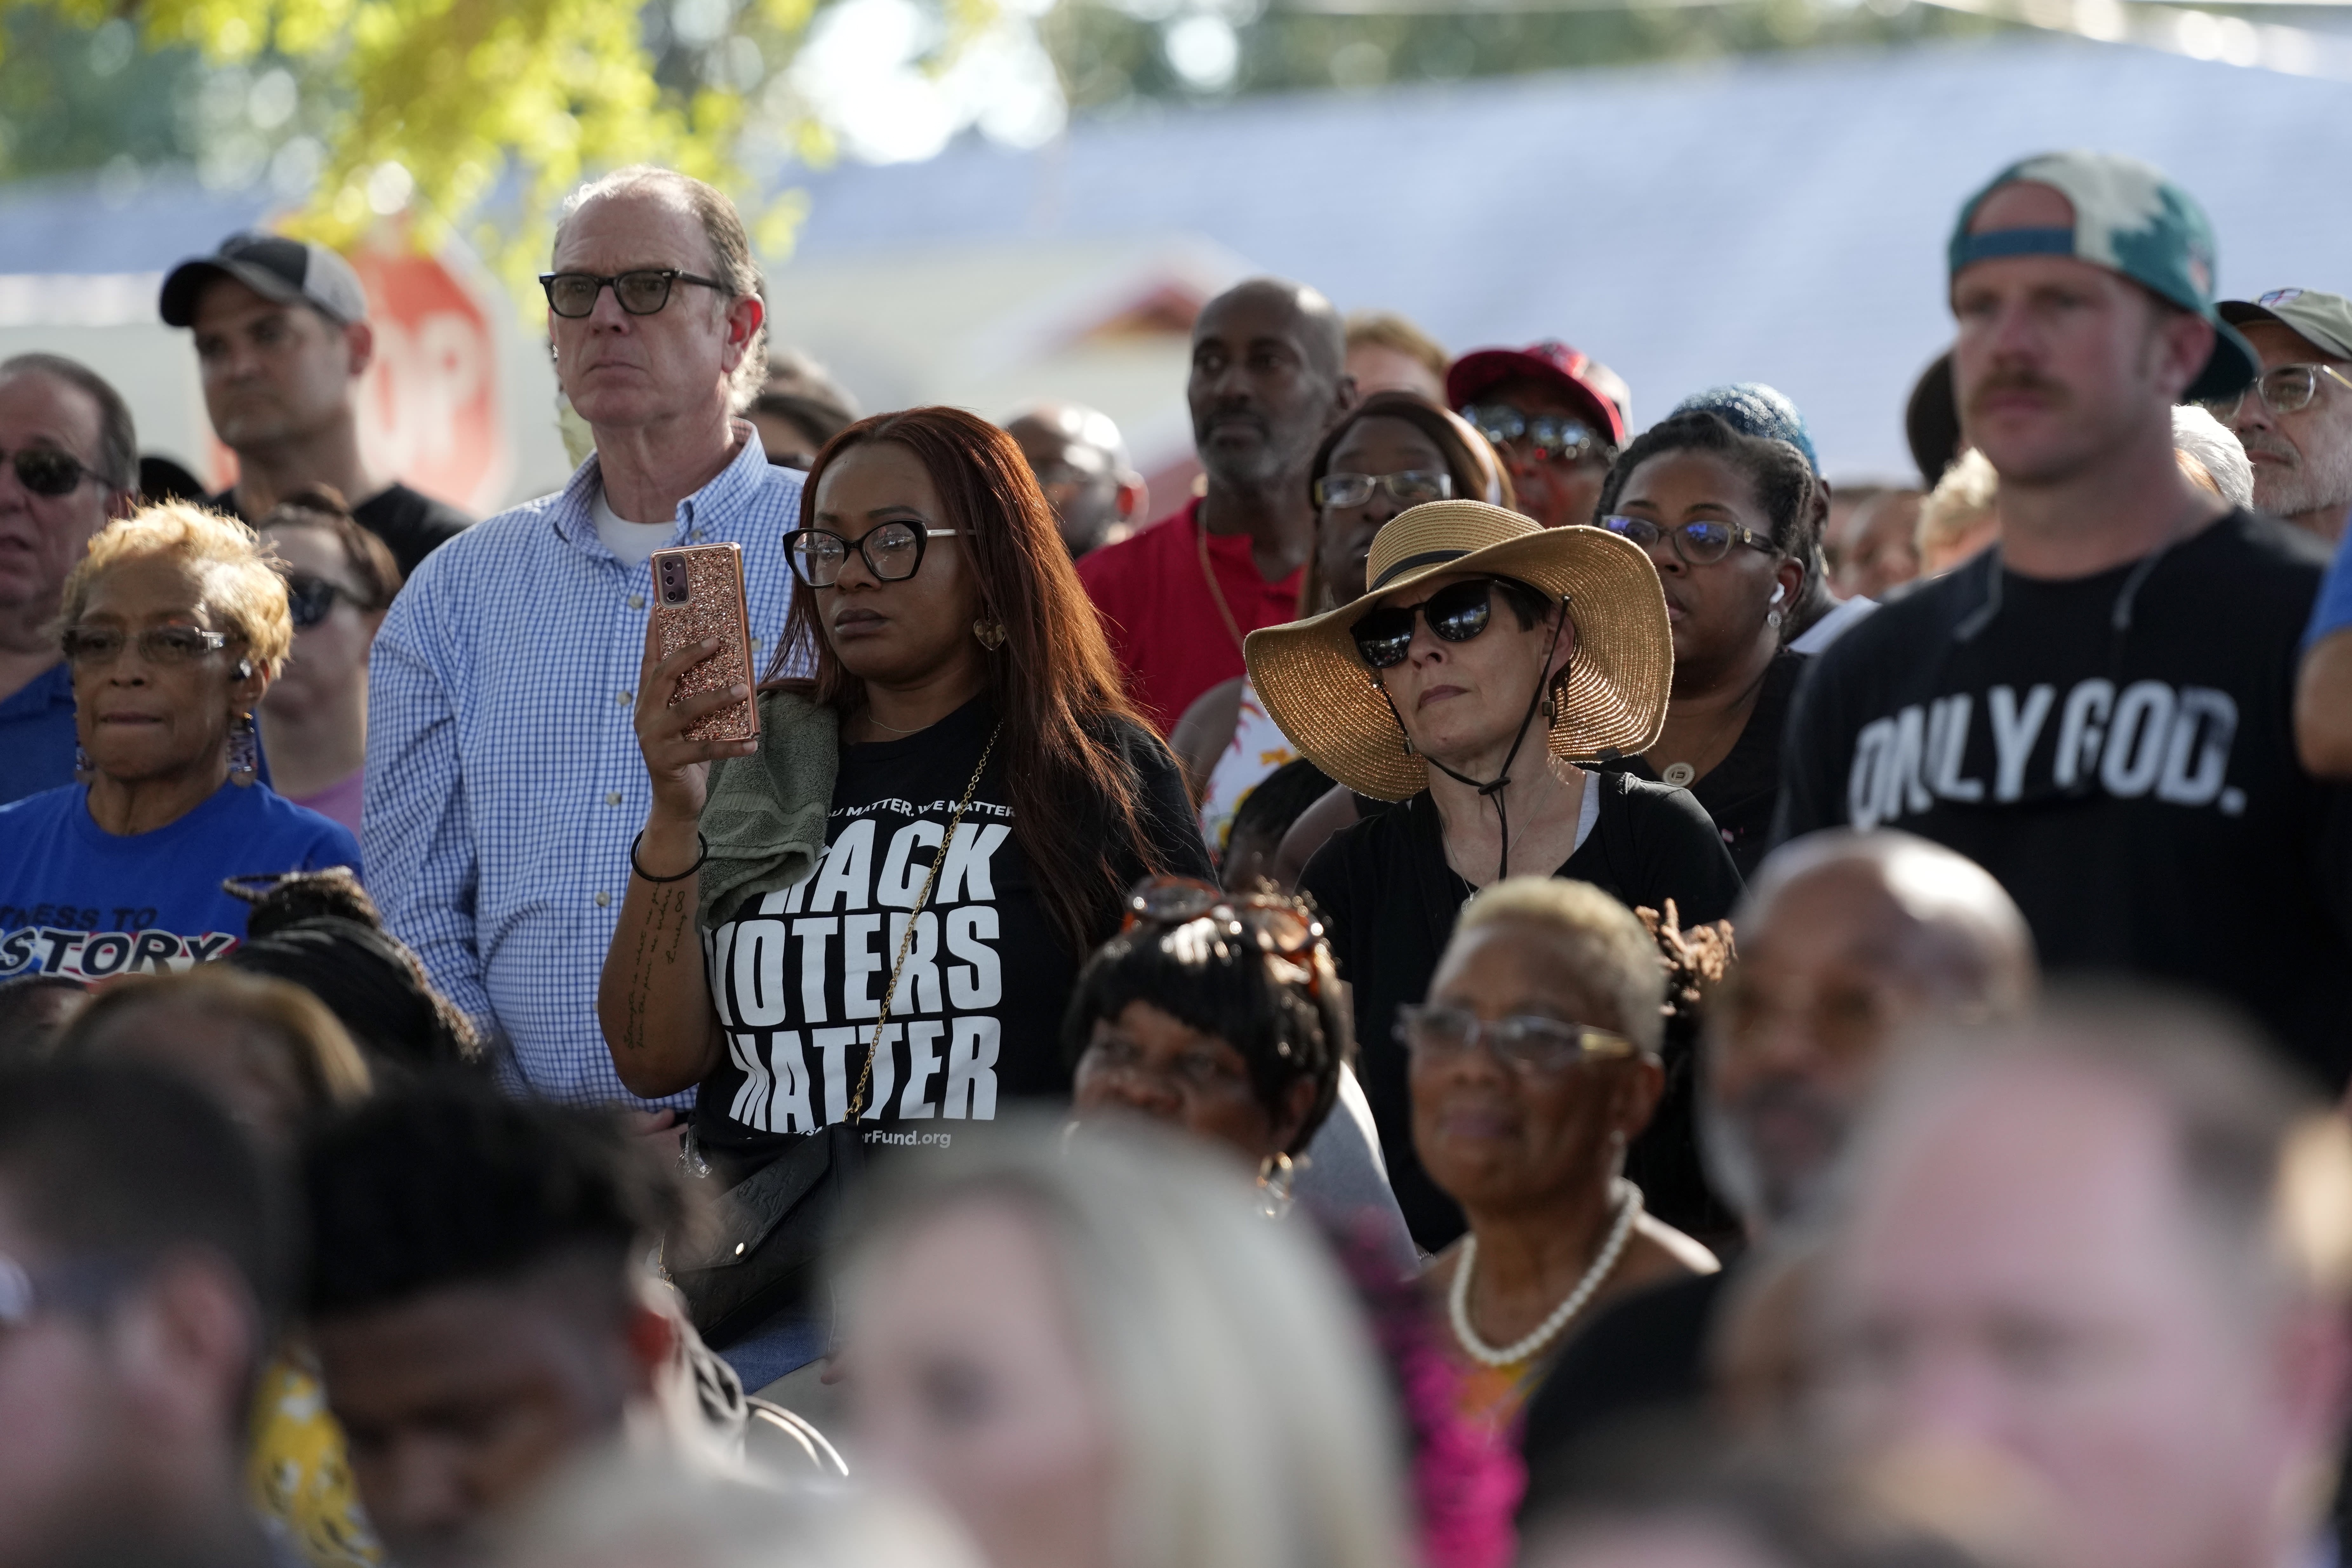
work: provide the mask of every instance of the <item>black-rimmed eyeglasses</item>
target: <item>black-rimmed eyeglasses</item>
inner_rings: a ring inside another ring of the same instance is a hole
[[[1737,543],[1770,554],[1780,553],[1771,538],[1737,523],[1703,519],[1671,528],[1644,518],[1612,515],[1594,519],[1597,526],[1624,537],[1648,551],[1662,539],[1670,539],[1675,554],[1687,565],[1709,565],[1723,559]]]
[[[1319,507],[1356,507],[1369,503],[1376,490],[1384,490],[1401,507],[1406,507],[1452,497],[1452,476],[1446,472],[1412,470],[1381,475],[1333,472],[1315,481],[1312,497]]]
[[[667,306],[675,282],[686,282],[726,293],[732,290],[723,282],[671,268],[631,270],[618,275],[604,276],[583,272],[561,272],[541,275],[540,279],[551,309],[560,317],[577,319],[590,317],[604,288],[611,287],[624,312],[644,317],[660,312]]]
[[[835,586],[851,550],[855,549],[877,581],[897,581],[913,578],[920,568],[929,537],[954,537],[964,530],[919,527],[908,522],[885,522],[854,540],[829,530],[806,528],[785,535],[783,542],[787,557],[796,576],[811,589]]]

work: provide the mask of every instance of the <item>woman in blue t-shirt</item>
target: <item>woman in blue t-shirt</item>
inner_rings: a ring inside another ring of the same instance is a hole
[[[79,782],[0,807],[0,977],[36,972],[86,979],[177,968],[223,956],[243,938],[246,907],[221,888],[228,876],[360,863],[357,842],[341,825],[286,801],[260,782],[253,711],[289,651],[291,629],[286,585],[246,525],[181,502],[149,507],[100,532],[64,588],[60,636],[75,694]]]

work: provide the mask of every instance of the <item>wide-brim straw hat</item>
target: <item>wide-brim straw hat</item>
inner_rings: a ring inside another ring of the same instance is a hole
[[[1307,758],[1349,789],[1380,800],[1404,800],[1429,787],[1427,761],[1409,750],[1396,715],[1351,640],[1351,627],[1384,600],[1441,573],[1478,574],[1523,581],[1556,601],[1565,597],[1576,637],[1568,679],[1560,688],[1549,735],[1549,752],[1571,762],[1599,761],[1644,751],[1655,741],[1664,723],[1674,664],[1670,626],[1659,576],[1646,551],[1613,532],[1586,526],[1547,529],[1522,515],[1473,500],[1442,500],[1409,508],[1381,528],[1370,549],[1364,597],[1314,618],[1250,632],[1244,650],[1252,684],[1267,714]]]

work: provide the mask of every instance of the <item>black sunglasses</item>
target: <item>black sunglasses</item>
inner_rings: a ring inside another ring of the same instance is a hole
[[[316,627],[329,616],[337,599],[341,598],[353,604],[354,608],[366,608],[353,593],[332,580],[306,573],[288,573],[287,580],[289,616],[296,630],[307,630]]]
[[[551,311],[566,319],[590,317],[604,288],[611,286],[624,312],[644,317],[660,312],[669,300],[674,282],[686,282],[728,293],[727,284],[671,268],[633,270],[614,276],[602,276],[583,272],[562,272],[541,275],[540,278]]]
[[[1463,643],[1478,637],[1492,622],[1493,579],[1475,579],[1447,586],[1413,605],[1382,605],[1359,619],[1349,630],[1360,658],[1370,669],[1384,670],[1401,664],[1407,656],[1414,634],[1416,617],[1425,620],[1433,634],[1445,643]]]
[[[53,448],[25,447],[6,455],[19,483],[28,492],[45,497],[53,498],[68,495],[86,477],[96,477],[95,473],[68,454]]]

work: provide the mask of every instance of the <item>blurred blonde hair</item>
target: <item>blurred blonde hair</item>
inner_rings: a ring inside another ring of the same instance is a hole
[[[1452,360],[1442,345],[1420,327],[1401,314],[1385,310],[1360,310],[1349,314],[1344,319],[1345,349],[1351,350],[1362,344],[1388,349],[1428,369],[1442,385]]]
[[[1971,448],[1953,462],[1923,503],[1916,527],[1916,547],[1923,562],[1946,551],[1996,512],[2000,476],[1983,454]]]
[[[68,578],[62,595],[61,622],[68,626],[80,620],[99,581],[110,570],[132,562],[161,559],[185,568],[201,580],[201,605],[215,630],[231,633],[245,644],[245,656],[273,677],[280,671],[291,646],[292,627],[285,580],[276,568],[275,557],[255,530],[242,522],[189,502],[169,501],[148,506],[101,528]]]
[[[491,1558],[496,1568],[984,1568],[979,1556],[936,1509],[918,1498],[854,1490],[826,1492],[805,1487],[788,1491],[625,1445],[607,1448],[572,1466],[497,1532],[503,1548]]]
[[[356,1103],[372,1092],[372,1076],[362,1055],[339,1020],[313,994],[288,981],[252,975],[215,964],[180,972],[128,976],[109,983],[81,1009],[58,1040],[56,1052],[62,1058],[110,1059],[132,1016],[152,1012],[171,1016],[210,1016],[241,1022],[250,1046],[282,1054],[311,1114],[321,1114]]]
[[[1129,1568],[1406,1568],[1405,1484],[1381,1372],[1352,1296],[1305,1228],[1267,1221],[1255,1209],[1255,1193],[1216,1155],[1142,1127],[1061,1138],[1050,1123],[1017,1121],[959,1133],[953,1148],[884,1173],[868,1211],[846,1232],[856,1239],[843,1269],[852,1299],[866,1289],[877,1259],[965,1206],[1004,1204],[1035,1223],[1056,1262],[1117,1448],[1118,1561]]]
[[[1457,935],[1500,923],[1516,922],[1546,929],[1578,953],[1580,973],[1615,1002],[1625,1035],[1647,1051],[1658,1051],[1663,1040],[1665,981],[1657,944],[1624,904],[1589,883],[1555,877],[1515,876],[1488,885],[1466,903],[1456,923]]]

